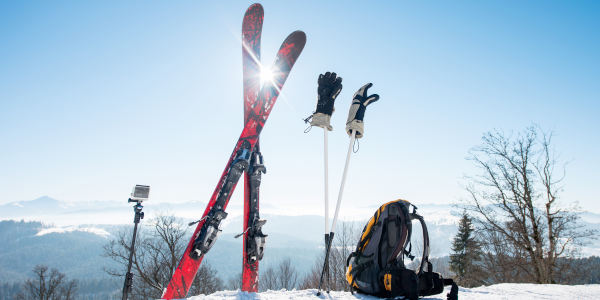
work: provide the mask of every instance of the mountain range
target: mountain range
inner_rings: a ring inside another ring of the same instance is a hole
[[[59,232],[76,230],[83,231],[77,227],[87,224],[81,228],[91,228],[89,224],[131,224],[134,216],[132,203],[111,201],[89,201],[69,202],[59,200],[46,196],[32,200],[21,201],[0,205],[0,220],[15,220],[40,221],[51,227],[61,228],[54,231]],[[316,214],[316,209],[312,210],[313,214],[303,214],[295,209],[279,208],[267,203],[261,203],[261,215],[264,219],[268,214],[270,219],[265,226],[265,230],[289,234],[304,240],[309,240],[321,242],[324,229],[324,222],[323,217]],[[418,211],[426,220],[430,233],[434,235],[440,231],[439,238],[451,240],[456,231],[461,212],[457,207],[447,204],[417,204]],[[143,203],[146,220],[151,219],[156,212],[165,211],[187,220],[197,220],[203,212],[207,204],[198,200],[181,203]],[[379,206],[373,205],[362,207],[342,207],[340,221],[355,221],[359,223],[367,221]],[[227,207],[229,217],[223,222],[224,234],[234,234],[242,228],[241,221],[243,206],[232,204]],[[596,229],[600,228],[600,214],[586,212],[581,215],[581,224]],[[96,234],[107,234],[96,230]],[[95,233],[90,229],[84,229],[90,232]]]
[[[104,276],[99,266],[110,265],[109,261],[100,258],[101,248],[125,224],[131,227],[134,215],[131,203],[95,201],[67,202],[45,196],[29,201],[21,201],[0,205],[0,220],[19,220],[38,221],[35,226],[22,231],[23,222],[5,221],[0,222],[0,238],[2,242],[0,256],[0,280],[22,278],[36,263],[52,263],[63,269],[66,273],[79,278]],[[266,204],[261,204],[261,217],[268,220],[262,231],[269,235],[264,263],[265,267],[276,264],[279,260],[290,257],[301,273],[306,273],[323,247],[324,217],[317,215],[291,215],[296,212]],[[241,269],[241,240],[233,237],[242,232],[242,205],[230,205],[227,209],[229,216],[223,223],[223,232],[208,260],[219,269],[220,274],[226,278],[233,276]],[[457,232],[461,211],[452,205],[428,204],[418,204],[418,212],[423,215],[429,230],[432,256],[441,257],[450,253],[452,239]],[[148,216],[141,223],[147,222],[158,211],[167,211],[188,221],[197,220],[207,205],[198,200],[178,204],[164,203],[144,203],[144,210]],[[379,206],[346,208],[347,215],[342,220],[360,230]],[[600,215],[592,213],[583,213],[580,222],[587,228],[600,230]],[[582,250],[588,255],[600,255],[598,244],[592,244]],[[417,240],[420,235],[416,230],[414,236]],[[76,263],[70,261],[75,258]]]

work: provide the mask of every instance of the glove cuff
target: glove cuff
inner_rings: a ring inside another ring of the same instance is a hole
[[[350,123],[346,123],[346,131],[349,136],[353,135],[352,134],[351,130],[357,131],[355,136],[357,139],[362,137],[364,132],[364,123],[360,120],[353,119]]]
[[[331,115],[326,114],[317,112],[313,114],[312,119],[310,125],[319,127],[329,130],[327,131],[331,131],[333,130],[332,126],[330,126]]]

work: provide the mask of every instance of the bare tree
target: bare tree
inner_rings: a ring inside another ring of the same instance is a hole
[[[208,295],[218,291],[222,290],[223,286],[222,280],[217,276],[217,270],[213,268],[210,262],[203,262],[195,277],[191,289],[190,287],[189,295],[202,295],[200,294]]]
[[[268,267],[264,272],[260,274],[260,280],[259,289],[262,291],[273,290],[277,290],[278,284],[277,279],[277,275],[275,271],[272,267]]]
[[[515,136],[499,131],[484,133],[482,144],[471,149],[469,158],[482,171],[476,176],[464,176],[469,183],[464,187],[470,196],[462,200],[463,207],[472,213],[475,223],[484,239],[482,245],[485,252],[484,260],[494,280],[498,282],[512,282],[511,278],[523,282],[546,283],[556,283],[556,275],[560,265],[559,258],[573,258],[577,256],[578,250],[588,239],[595,237],[596,231],[584,230],[577,223],[580,210],[576,202],[572,201],[565,203],[560,201],[565,173],[565,165],[559,165],[558,159],[560,155],[555,152],[552,142],[554,131],[542,131],[539,126],[533,125]]]
[[[55,268],[49,269],[49,267],[45,265],[38,265],[31,271],[35,274],[33,279],[27,279],[24,285],[24,291],[14,296],[14,298],[18,300],[70,300],[74,299],[77,292],[77,287],[78,283],[76,279],[68,281],[65,274],[61,273]]]
[[[354,251],[359,239],[360,231],[354,222],[346,221],[340,223],[338,231],[333,240],[330,256],[330,268],[329,266],[331,276],[330,289],[336,291],[350,291],[350,286],[346,278],[346,274],[347,268],[346,264],[348,256]]]
[[[303,290],[310,289],[314,289],[318,288],[320,278],[324,260],[325,254],[323,251],[315,260],[311,269],[299,283],[299,289]]]
[[[241,290],[243,281],[243,276],[242,272],[237,273],[235,276],[228,279],[227,284],[227,289],[230,290]]]
[[[282,290],[280,289],[292,290],[298,286],[298,273],[295,267],[293,266],[290,258],[287,258],[279,262],[279,263],[275,268],[271,267],[267,268],[260,275],[260,283],[259,288],[261,292],[269,290]]]
[[[481,244],[484,251],[482,257],[482,263],[483,269],[487,270],[486,279],[486,283],[534,283],[533,278],[523,271],[529,263],[525,250],[520,247],[515,247],[497,232],[480,230],[481,240],[486,242]]]
[[[329,282],[329,289],[333,291],[350,291],[350,287],[346,277],[346,272],[347,268],[346,264],[348,256],[354,251],[361,233],[360,227],[354,222],[343,221],[339,223],[338,230],[334,236],[330,253],[330,264],[329,268],[330,276],[330,280],[324,277],[323,286],[324,290]],[[299,289],[318,288],[319,282],[321,276],[325,254],[323,252],[317,259],[312,269],[301,281],[299,285]]]
[[[430,259],[431,263],[432,263],[433,271],[436,272],[440,273],[444,278],[451,278],[455,275],[450,269],[449,263],[449,259],[448,255],[443,257],[434,257]]]
[[[290,258],[286,258],[278,264],[277,273],[277,289],[291,290],[295,288],[297,283],[298,275],[296,269],[292,264]]]
[[[130,295],[130,299],[147,299],[152,298],[156,299],[161,297],[171,278],[187,245],[190,233],[188,228],[181,219],[168,212],[158,211],[153,219],[148,220],[145,226],[139,229],[133,259],[133,272],[136,274],[134,278],[133,290]],[[103,256],[111,259],[121,264],[124,269],[103,269],[110,275],[116,277],[124,276],[129,257],[133,226],[128,226],[118,231],[115,239],[111,240],[104,246]],[[191,290],[203,293],[211,293],[221,288],[220,281],[217,277],[217,271],[209,267],[199,270],[200,274],[204,274],[203,280],[195,280]]]

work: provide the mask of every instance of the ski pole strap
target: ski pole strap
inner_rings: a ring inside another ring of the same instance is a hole
[[[306,123],[311,123],[311,121],[315,113],[314,111],[313,114],[312,114],[308,117],[304,119],[301,119]],[[311,125],[305,129],[304,132],[304,133],[308,133],[312,129],[312,125]]]

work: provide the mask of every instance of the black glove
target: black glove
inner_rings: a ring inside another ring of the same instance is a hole
[[[368,95],[368,89],[374,84],[368,83],[363,86],[354,94],[348,117],[346,124],[346,130],[349,136],[352,134],[352,130],[356,131],[356,138],[362,138],[364,131],[364,125],[363,121],[365,112],[367,106],[379,100],[379,95],[375,94],[371,95]]]
[[[323,75],[324,74],[319,75],[318,82],[318,100],[316,109],[315,113],[322,113],[331,116],[334,110],[334,102],[336,98],[342,90],[342,78],[337,76],[335,72],[331,73],[327,72]]]
[[[342,90],[342,77],[337,77],[336,73],[327,72],[324,74],[319,75],[318,82],[318,87],[317,91],[318,95],[317,100],[317,106],[315,111],[309,118],[305,119],[305,122],[310,122],[311,126],[321,127],[329,131],[334,130],[330,124],[331,116],[334,111],[334,102],[336,98]]]

